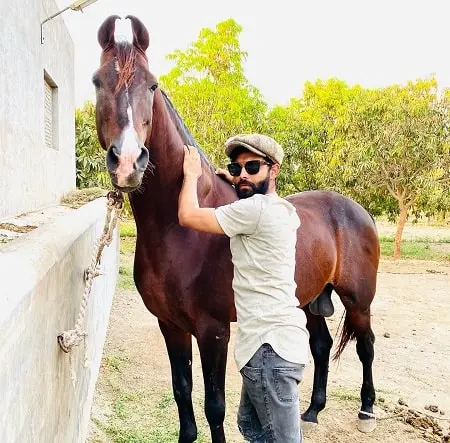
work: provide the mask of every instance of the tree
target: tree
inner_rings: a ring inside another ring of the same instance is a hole
[[[76,184],[78,188],[99,187],[107,188],[111,184],[105,166],[105,154],[98,141],[95,122],[95,105],[87,101],[83,108],[75,110],[76,155]]]
[[[339,174],[353,196],[366,202],[367,206],[383,207],[389,216],[397,218],[397,229],[395,239],[394,258],[401,256],[401,240],[404,227],[409,215],[424,212],[430,214],[448,207],[449,201],[450,168],[449,107],[446,97],[437,95],[437,82],[433,79],[410,82],[405,86],[394,85],[386,88],[362,91],[348,106],[338,125],[341,138],[333,153],[336,163],[340,165]]]
[[[222,163],[225,159],[223,147],[226,138],[236,134],[246,132],[261,132],[264,125],[264,116],[267,106],[258,90],[249,84],[243,72],[243,63],[247,54],[240,49],[239,38],[242,28],[232,19],[217,24],[215,30],[203,29],[200,33],[198,39],[184,52],[177,50],[167,57],[176,63],[169,73],[160,77],[161,84],[168,93],[186,124],[200,144],[215,163]]]
[[[350,87],[343,81],[336,79],[318,80],[314,83],[306,82],[304,86],[304,91],[301,98],[292,99],[287,107],[279,106],[275,107],[268,113],[267,122],[268,132],[282,145],[285,151],[285,159],[279,181],[280,190],[282,194],[286,194],[311,189],[336,189],[336,184],[331,178],[330,171],[333,167],[329,153],[335,137],[335,124],[345,106],[358,92],[362,88],[358,86]]]

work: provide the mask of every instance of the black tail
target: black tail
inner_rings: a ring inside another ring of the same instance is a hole
[[[335,361],[339,359],[345,348],[350,341],[355,339],[356,335],[350,324],[348,320],[347,314],[345,314],[344,324],[341,331],[339,343],[336,351],[333,356],[333,360]]]

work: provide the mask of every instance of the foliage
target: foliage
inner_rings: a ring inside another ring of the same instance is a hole
[[[226,162],[223,148],[225,140],[235,134],[246,132],[262,132],[264,124],[264,116],[267,106],[258,90],[249,84],[243,72],[243,63],[247,54],[240,49],[239,38],[242,29],[232,18],[217,24],[215,30],[203,29],[200,33],[198,39],[184,52],[177,50],[167,57],[176,64],[167,75],[161,76],[160,80],[163,87],[173,101],[178,111],[198,142],[217,166]]]
[[[448,109],[446,99],[437,95],[437,85],[434,79],[410,82],[405,86],[396,85],[381,89],[363,90],[350,102],[337,126],[340,143],[335,144],[333,152],[338,174],[334,175],[354,198],[364,202],[368,208],[376,211],[381,209],[393,218],[398,215],[395,255],[400,257],[400,244],[403,227],[409,215],[422,213],[433,214],[436,210],[448,208],[448,197],[450,177],[450,148]]]
[[[336,79],[330,79],[326,81],[318,80],[314,83],[306,82],[304,86],[304,92],[301,98],[292,99],[287,107],[276,106],[267,114],[267,125],[268,131],[283,147],[285,151],[285,158],[279,181],[279,192],[284,195],[294,192],[313,189],[335,189],[335,184],[329,177],[333,166],[330,162],[328,152],[334,141],[335,124],[346,105],[360,90],[360,86],[350,87],[343,81]]]
[[[123,237],[136,237],[136,226],[134,220],[135,219],[122,219],[120,225],[120,236]]]
[[[432,78],[378,89],[365,89],[359,86],[350,86],[338,79],[319,80],[305,83],[302,96],[291,99],[287,106],[276,106],[269,110],[260,93],[245,77],[243,67],[247,55],[240,47],[239,38],[242,28],[232,18],[220,23],[213,29],[203,29],[196,40],[185,51],[177,50],[167,57],[174,62],[173,68],[160,78],[161,85],[168,93],[186,124],[204,150],[218,166],[226,162],[223,146],[227,138],[238,133],[261,132],[274,137],[285,149],[285,159],[278,181],[278,190],[281,195],[312,189],[328,189],[337,191],[356,200],[374,215],[386,214],[392,220],[397,220],[398,226],[394,255],[399,256],[403,226],[409,216],[446,217],[450,209],[450,91],[438,95],[436,79]],[[104,155],[98,143],[95,128],[95,110],[93,104],[87,103],[84,108],[76,111],[77,155],[77,183],[79,187],[110,186],[104,163]]]
[[[76,146],[76,184],[78,188],[85,188],[96,187],[107,188],[110,184],[109,176],[106,171],[105,162],[105,155],[98,141],[95,123],[95,105],[88,101],[81,109],[75,109],[75,116]]]

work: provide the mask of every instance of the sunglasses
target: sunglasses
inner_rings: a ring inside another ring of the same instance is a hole
[[[271,164],[263,160],[250,160],[243,165],[239,163],[235,162],[229,163],[227,166],[230,175],[235,177],[240,176],[243,166],[247,173],[251,175],[257,174],[260,170],[261,165],[265,165],[272,166]]]

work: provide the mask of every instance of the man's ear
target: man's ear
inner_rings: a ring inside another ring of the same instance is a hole
[[[276,163],[270,168],[270,177],[274,179],[279,175],[280,169],[280,165]]]

